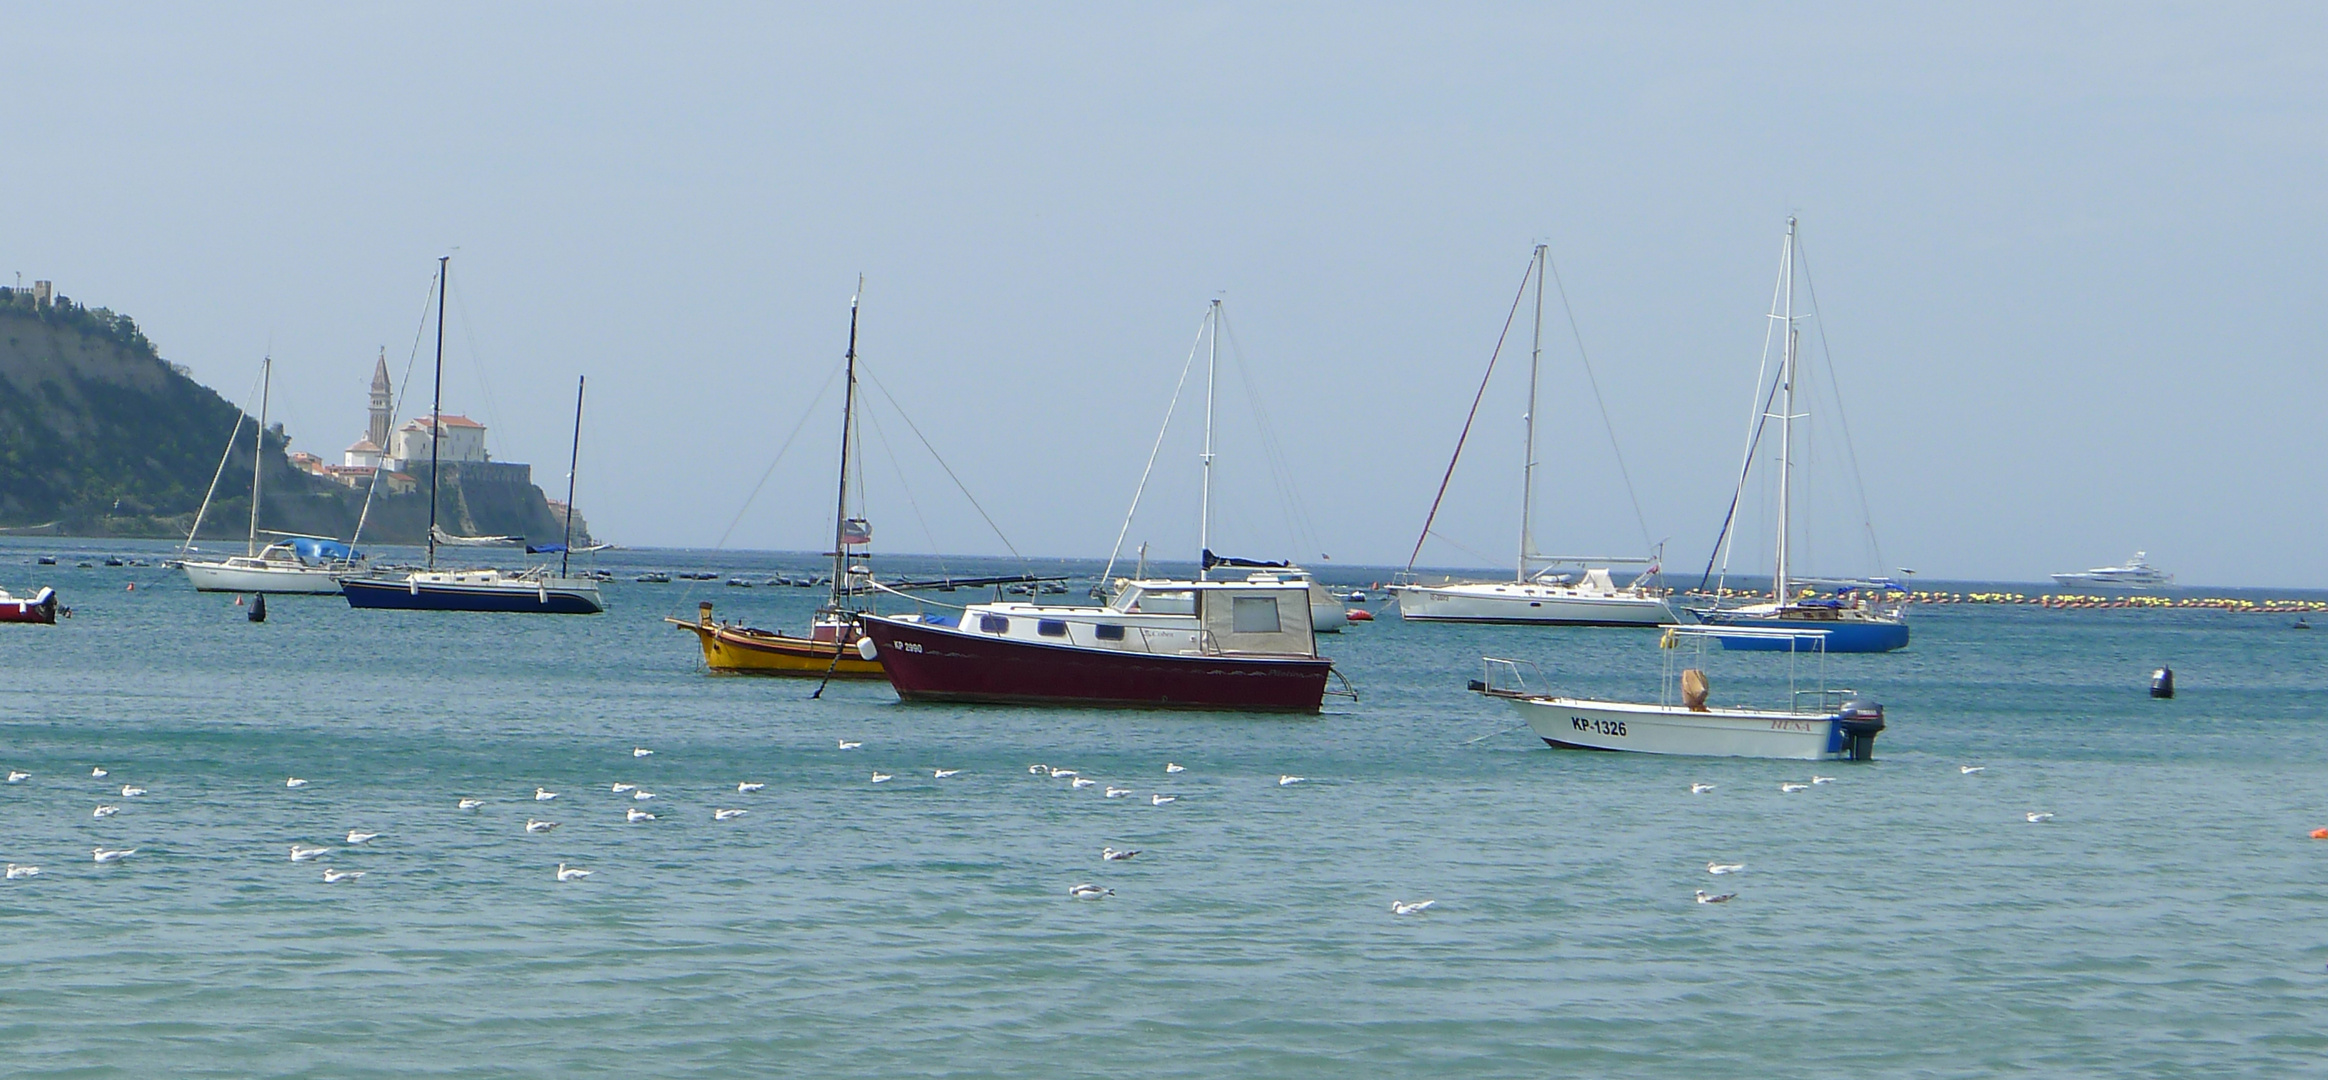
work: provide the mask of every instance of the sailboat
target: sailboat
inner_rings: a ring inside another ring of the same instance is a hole
[[[1401,581],[1387,590],[1397,599],[1401,617],[1408,621],[1597,626],[1654,626],[1677,621],[1677,615],[1662,591],[1648,585],[1660,568],[1651,560],[1540,555],[1536,549],[1533,532],[1536,423],[1547,245],[1538,244],[1529,271],[1535,278],[1535,314],[1523,452],[1520,544],[1515,574],[1510,581],[1470,581],[1425,585],[1414,579],[1413,568],[1439,506],[1435,500]],[[1648,569],[1626,585],[1617,584],[1606,564],[1648,563]],[[1576,574],[1560,571],[1561,565],[1581,567]]]
[[[1762,402],[1752,423],[1737,490],[1742,494],[1765,423],[1778,421],[1779,460],[1776,481],[1778,506],[1771,601],[1734,607],[1713,606],[1695,611],[1725,649],[1773,651],[1794,649],[1794,641],[1782,634],[1750,631],[1824,630],[1823,648],[1826,653],[1890,652],[1907,646],[1910,634],[1896,584],[1888,579],[1834,581],[1797,578],[1789,561],[1795,420],[1801,419],[1796,398],[1800,338],[1794,307],[1794,285],[1799,252],[1796,218],[1788,217],[1778,285],[1770,318],[1783,335],[1781,365],[1769,392],[1757,385],[1756,400]],[[1735,520],[1738,498],[1735,494],[1716,549],[1724,552]],[[1750,628],[1748,633],[1724,635],[1720,628]]]
[[[864,570],[854,564],[855,549],[871,544],[871,525],[866,518],[850,515],[849,482],[856,428],[858,298],[852,296],[848,347],[845,358],[844,420],[840,445],[831,590],[828,600],[811,617],[807,638],[743,625],[712,622],[712,602],[702,601],[695,621],[666,617],[666,621],[697,634],[706,665],[717,672],[789,676],[877,679],[884,675],[879,661],[860,655],[854,645],[858,637],[855,612],[843,604],[852,591],[852,574]]]
[[[1212,570],[1224,563],[1209,550],[1214,444],[1212,406],[1221,302],[1214,300],[1206,315],[1216,343],[1208,362],[1199,543],[1205,557],[1196,580],[1130,580],[1099,607],[1010,601],[967,605],[957,621],[933,614],[898,617],[864,614],[860,652],[881,662],[894,689],[905,701],[920,701],[1298,712],[1319,711],[1334,664],[1317,653],[1311,603],[1313,582],[1263,570],[1240,580],[1212,580]]]
[[[340,577],[349,573],[357,554],[348,546],[326,537],[286,536],[261,548],[258,544],[266,425],[271,389],[271,356],[262,365],[262,405],[254,447],[250,518],[245,555],[218,560],[181,559],[181,566],[198,592],[338,594],[341,590]],[[219,478],[216,474],[184,547],[189,552]],[[229,440],[229,455],[243,419],[238,411],[236,427]]]
[[[437,571],[435,564],[441,530],[438,524],[439,453],[442,430],[441,396],[446,274],[449,257],[440,257],[434,396],[431,415],[430,514],[426,569],[395,576],[343,577],[343,592],[352,608],[577,614],[596,614],[604,610],[596,578],[568,577],[572,518],[570,509],[566,519],[566,543],[560,545],[560,565],[554,576],[545,565],[514,573],[492,568]],[[578,462],[579,438],[586,378],[578,380],[574,433],[567,506],[571,508]]]

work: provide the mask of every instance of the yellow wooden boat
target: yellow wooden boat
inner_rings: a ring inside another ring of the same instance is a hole
[[[713,622],[711,601],[700,602],[698,620],[688,621],[666,616],[666,621],[697,634],[707,667],[721,673],[819,678],[884,679],[884,669],[878,661],[865,660],[856,651],[851,624],[820,617],[813,622],[810,637],[800,637],[741,625]]]

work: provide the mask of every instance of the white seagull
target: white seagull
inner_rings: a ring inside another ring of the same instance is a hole
[[[1156,806],[1162,806],[1176,801],[1176,796],[1160,794],[1154,794],[1151,798],[1151,805]]]
[[[1068,895],[1072,898],[1084,900],[1095,900],[1114,895],[1113,890],[1086,883],[1073,885],[1068,891]]]
[[[1076,777],[1080,774],[1075,770],[1052,767],[1048,769],[1048,775],[1052,778],[1072,778]]]
[[[138,849],[106,849],[99,847],[93,849],[93,861],[100,864],[120,861],[136,853]]]
[[[1049,767],[1038,763],[1028,765],[1028,772],[1032,775],[1044,775]]]
[[[285,783],[287,788],[294,789],[301,788],[308,785],[308,780],[296,777],[288,777]]]
[[[364,844],[378,837],[380,834],[376,832],[367,832],[356,830],[350,830],[346,836],[346,842],[351,845],[359,845]]]
[[[631,808],[626,811],[626,819],[628,823],[656,820],[656,815],[637,808]]]
[[[2050,812],[2029,812],[2024,815],[2028,823],[2044,823],[2054,820],[2055,815]]]
[[[1696,782],[1691,784],[1690,788],[1691,794],[1702,794],[1715,790],[1716,785],[1711,783]]]
[[[121,795],[124,797],[136,797],[147,793],[147,789],[133,785],[124,785],[121,789]]]
[[[337,883],[343,881],[351,881],[358,880],[367,872],[363,871],[342,871],[327,867],[323,870],[322,879],[325,883]]]
[[[1134,793],[1133,789],[1110,786],[1106,788],[1104,793],[1105,797],[1112,799],[1127,796]]]
[[[634,801],[644,801],[651,800],[657,797],[655,793],[641,789],[633,791],[633,796]]]
[[[765,783],[745,781],[737,783],[737,793],[742,794],[756,792],[764,789]]]
[[[552,821],[529,819],[524,826],[526,833],[540,833],[547,832],[557,827],[558,822]]]
[[[1175,763],[1167,763],[1165,769],[1166,774],[1172,774],[1185,771],[1185,767]]]
[[[474,810],[484,805],[484,800],[473,798],[461,798],[457,804],[457,808],[461,810]]]
[[[1390,908],[1394,915],[1407,915],[1419,913],[1429,908],[1435,904],[1435,899],[1428,899],[1415,902],[1394,901]]]
[[[1102,851],[1103,859],[1109,861],[1123,861],[1131,859],[1140,853],[1139,849],[1127,850],[1116,849],[1111,846],[1105,846]]]
[[[112,805],[98,805],[93,812],[93,818],[100,819],[106,818],[118,813],[120,807]]]
[[[1834,782],[1836,778],[1831,776],[1824,776],[1814,775],[1810,782],[1814,784],[1828,784]]]
[[[1736,893],[1728,893],[1715,895],[1706,893],[1703,889],[1695,891],[1696,902],[1702,904],[1712,904],[1725,903],[1735,899],[1737,895]]]
[[[1779,789],[1784,793],[1789,793],[1802,791],[1807,789],[1810,785],[1797,782],[1782,782]]]
[[[8,862],[5,867],[5,876],[9,881],[37,876],[41,873],[41,868],[34,865],[22,865]]]
[[[1707,873],[1715,875],[1725,875],[1740,872],[1745,869],[1745,864],[1727,864],[1715,862],[1709,862],[1706,867]]]
[[[952,777],[960,773],[961,769],[933,769],[933,777],[937,779],[943,779]]]
[[[304,845],[293,843],[289,849],[290,861],[296,862],[305,861],[329,852],[331,848],[323,846],[314,846]]]
[[[628,783],[614,783],[610,785],[610,793],[622,793],[636,790],[639,785]]]
[[[557,865],[556,880],[561,883],[577,881],[586,878],[591,875],[592,871],[579,868],[571,868],[566,864],[562,862]]]
[[[851,741],[844,739],[837,740],[838,749],[843,750],[850,750],[858,748],[862,746],[862,741]]]
[[[1305,782],[1307,778],[1288,774],[1289,775],[1281,775],[1278,780],[1279,786],[1288,786]]]
[[[892,779],[892,774],[888,774],[877,771],[873,771],[870,778],[870,782],[876,784],[886,782]]]
[[[747,809],[715,809],[713,815],[714,821],[728,821],[748,813]]]
[[[1980,773],[1985,771],[1985,766],[1964,765],[1960,767],[1960,774],[1965,775],[1970,775]]]
[[[634,758],[642,758],[653,755],[655,751],[651,749],[641,748],[634,748],[632,752]]]
[[[20,783],[32,776],[29,772],[18,770],[10,770],[6,779],[6,783],[13,784]]]
[[[103,778],[108,775],[108,771],[101,767],[93,767],[90,774],[92,778]]]
[[[1095,786],[1098,782],[1089,778],[1077,777],[1071,780],[1071,788],[1079,790],[1091,786]]]
[[[549,801],[558,798],[558,793],[550,791],[541,787],[537,787],[534,797],[536,801]]]

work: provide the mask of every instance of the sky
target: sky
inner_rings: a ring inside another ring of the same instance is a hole
[[[563,487],[576,376],[590,377],[576,500],[599,538],[627,544],[815,549],[830,538],[839,369],[859,274],[867,390],[865,509],[890,551],[1104,557],[1114,543],[1209,302],[1222,300],[1213,548],[1244,555],[1404,565],[1537,242],[1559,269],[1543,328],[1536,545],[1545,552],[1637,555],[1661,542],[1669,569],[1703,567],[1736,484],[1786,218],[1797,216],[1819,315],[1803,324],[1813,400],[1796,518],[1797,570],[2013,581],[2118,561],[2139,548],[2186,584],[2328,586],[2320,431],[2328,388],[2319,350],[2328,190],[2328,9],[2298,5],[598,5],[93,5],[14,10],[0,39],[14,101],[0,116],[0,172],[13,196],[0,270],[135,317],[167,358],[248,408],[260,357],[276,358],[271,410],[301,448],[332,459],[361,433],[372,362],[384,350],[400,387],[427,382],[422,323],[438,256],[452,255],[445,408],[486,422],[490,449]],[[1421,562],[1508,567],[1517,548],[1531,299],[1522,305]],[[1196,551],[1204,357],[1198,356],[1126,542],[1184,559]],[[1767,571],[1770,492],[1750,482],[1733,565]]]

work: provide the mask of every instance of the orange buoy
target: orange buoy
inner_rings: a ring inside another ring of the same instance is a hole
[[[126,586],[127,591],[135,591],[136,587],[136,583],[132,582]]]
[[[234,606],[242,606],[244,602],[243,598],[239,594],[234,597],[233,602]]]
[[[2310,837],[2314,839],[2328,839],[2328,828],[2319,828],[2314,830],[2310,833]]]

